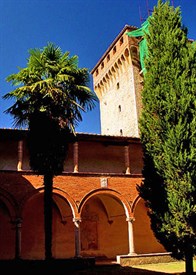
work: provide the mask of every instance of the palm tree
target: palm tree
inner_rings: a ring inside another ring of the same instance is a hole
[[[68,143],[75,133],[75,128],[82,119],[82,112],[94,109],[97,98],[91,89],[87,86],[89,79],[89,74],[87,68],[78,68],[78,56],[69,57],[69,52],[63,53],[59,47],[52,43],[48,43],[43,49],[30,49],[26,68],[19,69],[18,73],[8,76],[7,81],[17,88],[3,96],[3,99],[15,99],[15,103],[4,112],[13,115],[15,127],[27,126],[29,128],[28,135],[28,145],[30,156],[30,166],[33,171],[40,175],[44,175],[44,216],[45,238],[45,259],[48,260],[52,259],[52,198],[53,178],[62,172],[67,150]]]

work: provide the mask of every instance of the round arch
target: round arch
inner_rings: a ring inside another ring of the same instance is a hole
[[[60,189],[56,188],[54,188],[53,191],[53,195],[57,195],[66,200],[70,207],[73,215],[73,218],[77,218],[78,216],[78,210],[77,206],[75,202],[69,194],[65,192]],[[31,192],[30,192],[24,196],[22,201],[20,205],[20,210],[21,216],[25,205],[28,201],[29,200],[38,196],[39,196],[44,193],[44,187],[41,187],[37,189]]]
[[[132,204],[131,209],[132,216],[134,216],[134,212],[138,203],[142,198],[138,195],[134,200]]]
[[[138,196],[137,196],[134,201],[132,206],[132,210],[134,219],[133,225],[134,235],[134,241],[135,251],[137,254],[146,253],[150,253],[161,252],[159,253],[165,252],[164,248],[163,247],[157,240],[151,228],[151,223],[150,218],[148,214],[148,209],[146,206],[145,201],[142,197]]]
[[[17,217],[19,216],[19,207],[13,196],[11,195],[6,191],[2,189],[0,189],[0,201],[2,201],[4,203],[8,210],[10,217],[12,221]]]
[[[31,258],[44,259],[44,202],[43,198],[44,194],[44,188],[43,187],[28,193],[23,199],[20,206],[23,221],[22,228],[22,236],[23,236],[21,244],[21,257],[25,259]],[[61,258],[74,257],[74,249],[75,245],[74,240],[74,218],[78,216],[77,206],[72,197],[68,194],[62,190],[54,187],[53,191],[52,220],[52,253],[54,258]]]
[[[76,203],[73,199],[68,193],[61,190],[62,189],[54,188],[53,191],[54,194],[60,196],[62,196],[60,197],[66,199],[66,200],[68,203],[72,211],[73,217],[74,218],[78,218],[78,208]]]
[[[127,200],[118,192],[114,190],[110,189],[96,189],[98,190],[93,190],[93,191],[88,193],[82,200],[78,208],[79,215],[81,215],[82,210],[85,204],[88,200],[94,196],[103,194],[106,195],[108,195],[117,198],[120,203],[122,204],[125,211],[126,218],[128,219],[132,216],[131,213],[131,208]]]
[[[101,188],[90,192],[84,196],[80,203],[79,208],[80,220],[81,222],[80,227],[81,249],[81,256],[87,255],[88,256],[101,257],[109,259],[115,259],[117,255],[127,254],[129,250],[128,233],[128,224],[127,222],[130,217],[131,213],[131,209],[129,204],[125,197],[117,191],[107,188]]]

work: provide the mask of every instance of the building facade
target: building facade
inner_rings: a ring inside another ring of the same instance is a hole
[[[52,253],[54,258],[63,258],[92,256],[97,258],[114,259],[120,255],[131,255],[164,252],[164,249],[156,239],[153,234],[144,201],[138,196],[137,187],[142,181],[142,149],[139,138],[138,120],[141,109],[141,99],[142,77],[140,73],[140,66],[138,56],[138,41],[134,38],[129,38],[125,33],[135,28],[129,26],[125,26],[92,71],[95,91],[100,99],[101,127],[101,135],[78,133],[74,142],[69,144],[68,154],[64,166],[64,170],[62,174],[54,178],[53,193],[53,228]],[[29,156],[26,142],[27,130],[0,129],[0,259],[44,259],[44,244],[43,177],[33,173],[29,166]]]
[[[133,37],[131,38],[126,34],[136,28],[126,25],[98,62],[91,72],[93,76],[94,90],[98,97],[100,102],[101,132],[104,135],[119,135],[124,136],[139,137],[138,121],[141,110],[141,91],[143,84],[143,78],[140,73],[141,69],[139,60],[138,39]]]

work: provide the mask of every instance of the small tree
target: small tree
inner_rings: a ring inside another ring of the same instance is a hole
[[[156,237],[167,250],[172,252],[173,257],[186,260],[186,270],[187,274],[193,274],[193,257],[196,252],[196,50],[194,43],[190,43],[187,38],[186,29],[182,27],[180,9],[171,7],[168,1],[165,3],[159,0],[149,20],[149,34],[144,35],[147,40],[148,54],[145,60],[146,73],[144,77],[144,88],[142,92],[143,109],[140,121],[141,142],[142,142],[144,154],[144,166],[143,170],[144,180],[142,184],[138,189],[141,196],[146,202],[148,208],[151,225]]]
[[[53,178],[62,172],[67,150],[67,146],[70,138],[70,133],[75,133],[75,127],[82,119],[82,112],[93,108],[97,99],[95,95],[88,86],[89,74],[87,68],[78,68],[78,60],[77,56],[70,57],[68,52],[63,53],[60,48],[51,43],[42,49],[31,49],[26,68],[20,69],[18,73],[10,75],[7,80],[18,87],[3,97],[5,99],[13,98],[17,101],[5,112],[13,115],[16,126],[27,125],[29,129],[28,134],[28,144],[30,155],[30,167],[37,173],[44,176],[44,214],[45,236],[45,258],[49,261],[52,257],[52,198]]]

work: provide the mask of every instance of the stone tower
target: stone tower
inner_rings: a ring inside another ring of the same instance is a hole
[[[141,70],[139,58],[138,38],[129,37],[126,33],[136,29],[137,28],[127,25],[125,26],[94,67],[91,72],[93,79],[94,90],[98,97],[100,102],[101,132],[102,135],[109,135],[139,137],[138,119],[141,111],[141,92],[143,81],[143,77],[140,73]]]

